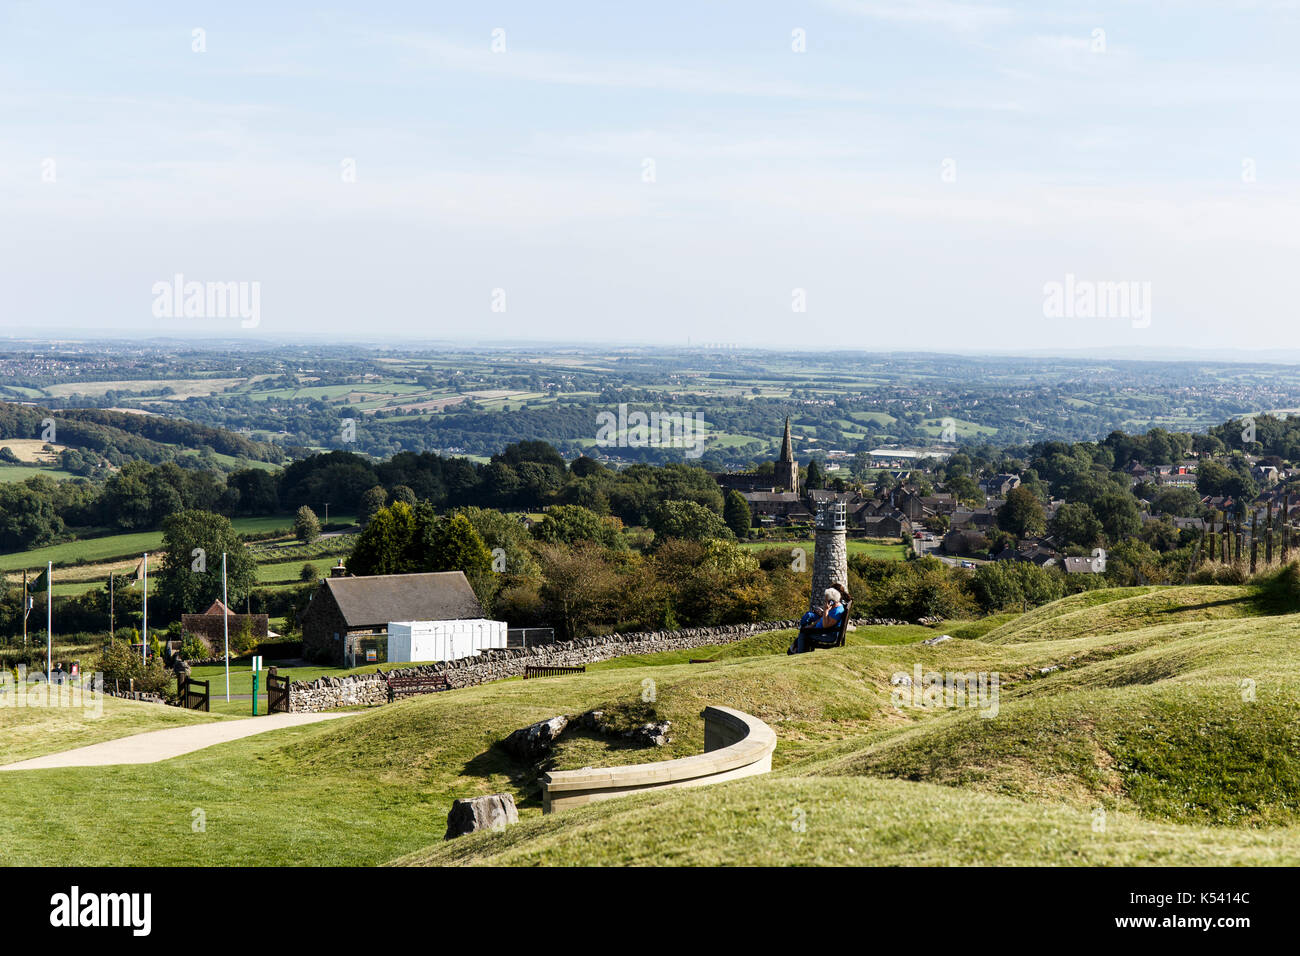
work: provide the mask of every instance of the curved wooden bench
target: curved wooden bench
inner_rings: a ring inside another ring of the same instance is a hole
[[[727,707],[709,706],[702,713],[705,723],[705,753],[696,756],[638,765],[551,772],[542,776],[544,814],[639,791],[672,787],[701,786],[769,772],[777,738],[770,727],[755,717]]]

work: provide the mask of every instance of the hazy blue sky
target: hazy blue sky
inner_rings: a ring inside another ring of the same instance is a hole
[[[365,335],[722,342],[934,349],[1295,345],[1295,275],[1300,269],[1300,8],[1290,2],[969,3],[958,0],[600,3],[168,3],[0,2],[0,335],[73,327],[119,334],[236,333],[251,339],[310,331]],[[153,286],[179,273],[194,281],[260,282],[260,324],[243,330],[238,319],[156,317]],[[1148,319],[1044,315],[1045,286],[1076,281],[1150,283]],[[803,289],[807,312],[793,311],[794,289]]]

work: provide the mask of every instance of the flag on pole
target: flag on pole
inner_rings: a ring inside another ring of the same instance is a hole
[[[49,587],[50,575],[48,568],[41,571],[29,586],[29,592],[34,593],[46,591]]]

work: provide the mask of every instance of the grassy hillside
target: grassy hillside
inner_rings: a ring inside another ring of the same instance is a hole
[[[1147,865],[1294,864],[1300,854],[1300,843],[1291,831],[1232,831],[1153,824],[1132,816],[1110,815],[1103,833],[1092,831],[1092,816],[1060,807],[1042,808],[1015,800],[930,785],[861,778],[818,779],[777,776],[737,781],[705,789],[663,791],[628,797],[549,817],[529,819],[501,833],[473,834],[397,859],[399,865],[859,865]]]
[[[843,649],[787,658],[788,631],[713,649],[606,662],[574,677],[504,682],[403,701],[341,720],[234,742],[153,766],[35,772],[0,782],[0,844],[42,863],[169,863],[183,840],[187,859],[200,864],[265,863],[264,850],[247,833],[274,833],[283,863],[924,863],[1300,863],[1300,614],[1263,617],[1257,588],[1198,588],[1091,592],[1010,621],[950,625],[960,638],[928,648],[916,642],[937,632],[922,628],[860,628]],[[648,793],[543,818],[536,779],[542,767],[520,763],[496,744],[511,731],[534,721],[598,706],[627,727],[652,717],[672,720],[672,742],[664,749],[640,749],[593,735],[567,737],[549,765],[563,769],[687,756],[703,749],[702,707],[715,703],[738,707],[770,723],[779,739],[772,775],[707,788]],[[990,720],[971,710],[893,707],[891,675],[924,671],[999,672],[998,714]],[[514,793],[523,821],[518,827],[441,844],[447,811],[453,798],[493,792]],[[204,807],[209,823],[201,839],[188,836],[191,807]]]
[[[1262,611],[1258,589],[1232,586],[1149,587],[1107,588],[1079,593],[1027,613],[986,634],[984,640],[994,643],[1017,643],[1121,632],[1141,627],[1185,620],[1218,620],[1253,616]]]

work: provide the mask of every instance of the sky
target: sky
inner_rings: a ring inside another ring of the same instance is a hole
[[[0,338],[77,331],[109,337],[204,336],[470,341],[536,340],[895,350],[1267,349],[1295,346],[1295,276],[1300,256],[1300,0],[978,3],[959,0],[819,0],[815,2],[505,3],[5,2],[0,0]],[[211,287],[240,283],[227,304]]]

